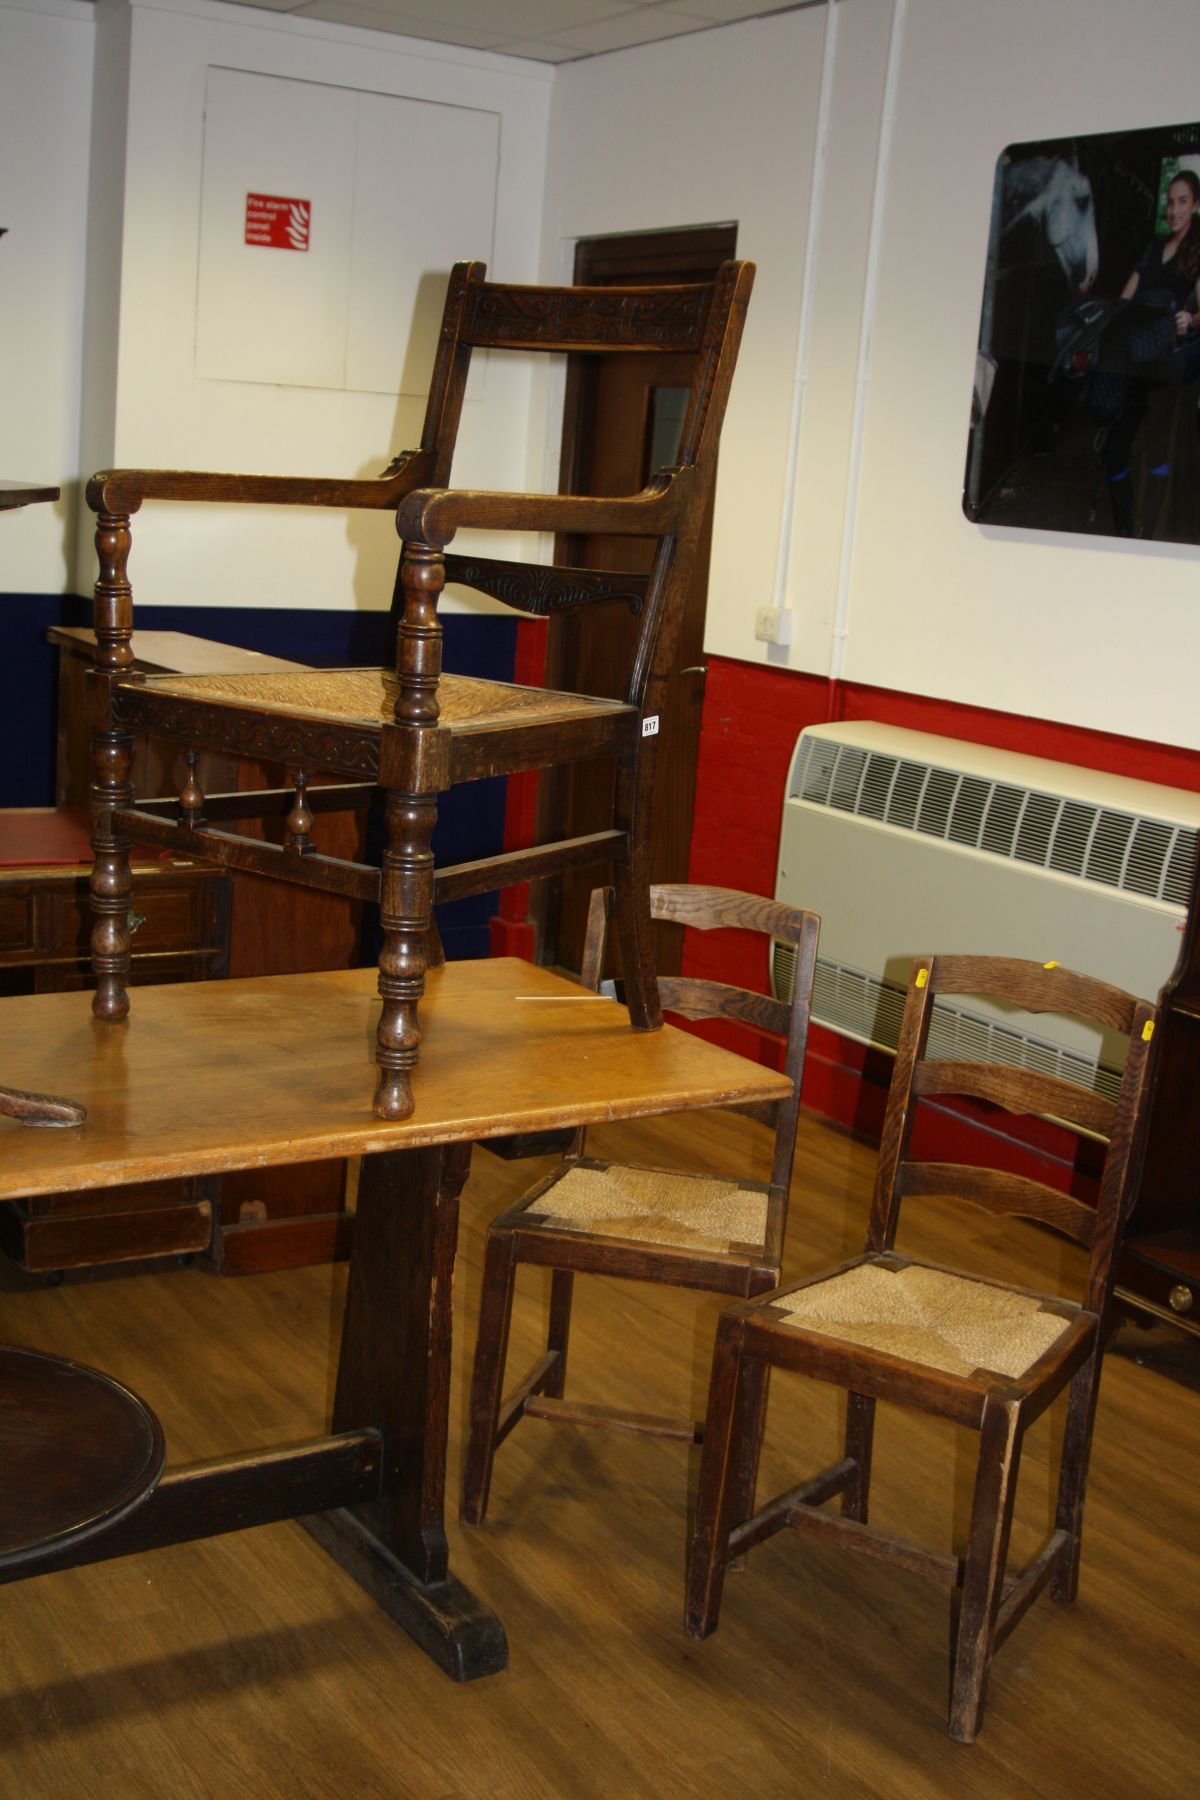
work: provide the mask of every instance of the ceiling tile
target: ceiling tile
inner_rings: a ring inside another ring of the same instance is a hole
[[[582,54],[578,48],[534,39],[521,38],[512,40],[506,40],[491,47],[499,53],[519,56],[529,59],[555,64],[579,59]]]
[[[663,11],[700,16],[711,24],[737,22],[781,11],[792,10],[823,3],[823,0],[657,0]]]
[[[594,54],[645,44],[707,27],[712,21],[657,7],[628,9],[613,17],[573,28],[556,30],[555,37],[559,42],[576,46],[579,51]]]
[[[515,40],[522,37],[537,38],[554,42],[561,41],[563,28],[584,25],[628,9],[632,0],[392,0],[386,9],[424,20],[431,25],[465,27],[486,32],[494,39]],[[372,0],[372,4],[379,7],[379,0]]]
[[[255,6],[320,21],[374,30],[556,64],[679,36],[711,27],[810,5],[824,4],[824,0],[234,0],[235,4]]]
[[[455,46],[487,50],[497,43],[499,34],[462,25],[411,17],[386,4],[377,7],[372,0],[306,0],[298,6],[292,1],[290,9],[295,15],[321,21],[440,42]]]

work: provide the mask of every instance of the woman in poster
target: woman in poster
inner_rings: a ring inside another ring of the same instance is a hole
[[[1151,240],[1128,278],[1119,297],[1125,302],[1142,301],[1122,336],[1126,350],[1125,370],[1099,368],[1093,376],[1089,408],[1101,423],[1100,456],[1109,491],[1116,535],[1135,536],[1134,506],[1129,458],[1155,383],[1165,381],[1182,386],[1200,375],[1200,178],[1191,168],[1179,170],[1169,182],[1166,197],[1167,235]],[[1171,468],[1166,456],[1152,450],[1149,472],[1155,494],[1147,511],[1151,522],[1157,514]]]

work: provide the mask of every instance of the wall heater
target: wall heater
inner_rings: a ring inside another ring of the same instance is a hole
[[[1200,795],[873,723],[840,723],[805,728],[790,765],[782,822],[776,897],[816,910],[823,918],[813,1015],[821,1024],[854,1039],[894,1051],[912,958],[925,953],[969,952],[1058,961],[1152,999],[1175,964],[1200,827]],[[969,1001],[936,1006],[930,1044],[937,1056],[994,1060],[1044,1070],[1114,1095],[1119,1078],[1120,1050],[1102,1030],[1050,1015],[1029,1015]],[[772,975],[777,994],[790,994],[792,951],[776,943]]]

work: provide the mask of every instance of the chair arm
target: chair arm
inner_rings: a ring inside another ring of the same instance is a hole
[[[433,452],[418,450],[400,453],[381,477],[355,480],[210,473],[174,470],[119,470],[98,472],[88,481],[86,492],[88,504],[95,513],[120,516],[137,511],[145,499],[391,510],[422,480],[427,482],[432,472]]]
[[[397,510],[397,530],[402,539],[445,548],[460,527],[495,530],[595,533],[636,536],[657,536],[672,531],[686,503],[695,472],[691,467],[660,471],[639,494],[616,498],[525,494],[453,489],[420,489],[407,495]]]

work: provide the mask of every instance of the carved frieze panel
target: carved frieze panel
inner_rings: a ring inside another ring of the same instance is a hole
[[[626,604],[633,615],[641,615],[648,579],[633,573],[617,574],[552,565],[521,564],[447,555],[445,562],[447,580],[467,585],[509,605],[545,617],[589,604],[617,602]]]
[[[119,729],[148,731],[154,735],[221,751],[234,757],[264,760],[304,769],[377,779],[379,737],[328,724],[254,713],[244,709],[199,705],[147,692],[144,688],[115,688],[112,699],[113,724]]]
[[[707,287],[689,287],[651,292],[636,290],[574,290],[531,288],[501,290],[485,284],[470,291],[464,336],[475,345],[500,347],[536,344],[542,347],[644,347],[662,351],[695,352],[701,345],[710,291]]]

